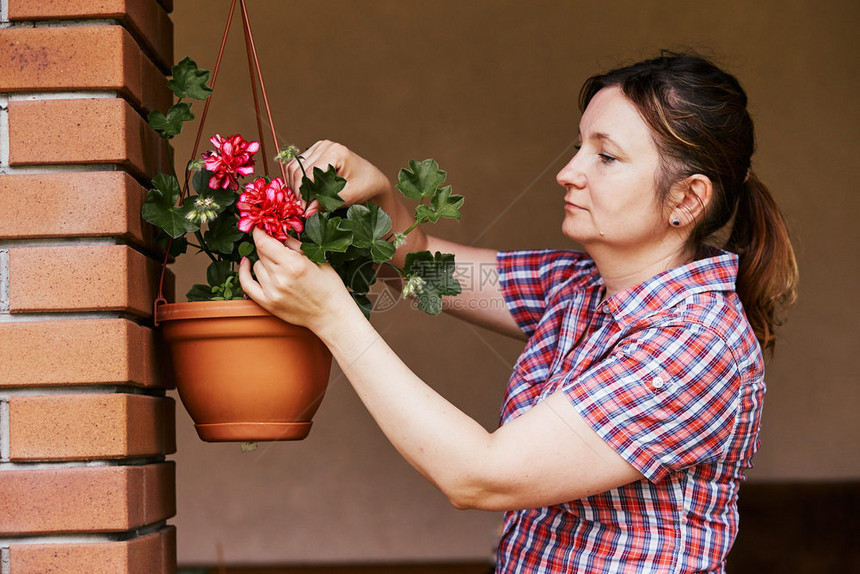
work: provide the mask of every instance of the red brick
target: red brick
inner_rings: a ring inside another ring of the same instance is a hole
[[[123,532],[159,522],[175,515],[175,465],[171,462],[144,465],[20,469],[5,470],[0,475],[0,532],[9,535],[49,534],[99,532]]]
[[[102,0],[95,2],[88,0],[8,0],[9,20],[14,21],[81,19],[115,19],[121,22],[136,34],[142,42],[155,56],[162,67],[167,71],[173,60],[173,25],[164,6],[153,0]]]
[[[176,534],[175,527],[169,526],[153,533],[126,541],[92,543],[10,544],[10,569],[16,574],[44,574],[48,573],[77,574],[176,574]]]
[[[9,299],[10,312],[15,313],[86,311],[120,311],[151,318],[153,302],[156,298],[161,264],[124,245],[70,245],[19,247],[9,248],[9,272],[10,276]]]
[[[0,211],[3,215],[3,224],[0,228],[0,239],[60,237],[118,237],[151,247],[153,243],[152,226],[142,225],[141,212],[146,190],[125,172],[73,172],[42,174],[17,174],[0,176]]]
[[[157,375],[154,331],[126,319],[90,319],[85,320],[55,320],[0,322],[0,387],[98,385],[128,385],[140,387],[164,387],[168,381]]]
[[[5,92],[61,91],[86,90],[115,90],[123,93],[137,106],[150,110],[154,108],[165,110],[171,105],[173,96],[162,73],[141,51],[128,32],[120,26],[92,26],[0,29],[0,43],[3,47],[4,56],[0,61],[0,87]],[[101,54],[98,58],[91,57],[95,53]]]
[[[112,394],[72,394],[37,396],[13,396],[9,398],[10,459],[15,462],[110,459],[138,456],[157,456],[175,452],[175,404],[172,398],[116,393]]]
[[[11,100],[8,105],[9,139],[9,164],[15,166],[46,164],[119,164],[132,170],[145,179],[152,178],[158,171],[169,172],[164,143],[129,103],[120,98],[89,98],[62,100]]]

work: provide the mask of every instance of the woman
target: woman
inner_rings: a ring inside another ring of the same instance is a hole
[[[735,79],[698,56],[670,54],[588,79],[582,90],[578,151],[556,177],[564,190],[563,232],[586,251],[499,252],[454,244],[413,231],[403,252],[421,249],[454,253],[459,264],[497,264],[500,282],[459,296],[469,299],[450,311],[461,318],[529,341],[508,384],[500,428],[490,434],[418,379],[389,348],[357,309],[333,270],[307,261],[293,240],[285,246],[255,230],[260,257],[253,280],[247,261],[239,271],[245,292],[280,318],[309,327],[326,343],[373,417],[399,452],[458,507],[507,511],[497,564],[498,572],[720,572],[737,531],[736,492],[757,447],[764,385],[762,349],[772,348],[778,308],[793,301],[797,270],[783,220],[767,190],[749,168],[755,140],[744,93]],[[350,203],[373,200],[392,216],[396,231],[411,224],[411,213],[395,196],[387,179],[373,166],[340,145],[320,141],[304,155],[310,165],[334,165],[349,182],[341,195]],[[704,243],[731,223],[723,251]],[[298,166],[290,166],[291,188],[299,183]]]

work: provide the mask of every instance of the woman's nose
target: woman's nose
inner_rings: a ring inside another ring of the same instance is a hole
[[[556,177],[558,183],[563,187],[567,188],[572,186],[575,187],[582,187],[585,182],[585,177],[577,159],[577,154],[575,154],[563,168],[558,173]]]

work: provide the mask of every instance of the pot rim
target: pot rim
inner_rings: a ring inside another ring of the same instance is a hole
[[[165,321],[191,319],[267,316],[275,317],[249,298],[243,300],[211,301],[200,301],[164,304],[157,307],[156,312],[159,323]]]

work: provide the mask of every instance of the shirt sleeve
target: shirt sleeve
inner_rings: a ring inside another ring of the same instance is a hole
[[[525,334],[531,337],[545,312],[555,292],[582,267],[582,254],[572,251],[545,250],[526,251],[498,252],[497,265],[501,290],[509,310],[515,320]]]
[[[608,357],[563,387],[578,412],[602,438],[633,466],[652,482],[658,482],[672,472],[694,465],[720,460],[726,453],[734,426],[739,401],[741,377],[732,354],[725,342],[715,333],[697,325],[649,328],[621,341]]]

